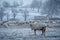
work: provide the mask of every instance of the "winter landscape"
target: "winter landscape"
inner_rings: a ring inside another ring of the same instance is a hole
[[[0,40],[60,40],[60,1],[58,0],[0,0]]]

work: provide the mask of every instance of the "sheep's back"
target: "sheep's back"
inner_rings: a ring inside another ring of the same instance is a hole
[[[37,23],[37,24],[32,25],[34,26],[29,26],[33,29],[42,29],[42,27],[46,27],[45,24],[41,24]]]

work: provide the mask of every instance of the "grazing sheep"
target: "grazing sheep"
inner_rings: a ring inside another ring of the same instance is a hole
[[[46,26],[47,25],[39,25],[37,26],[34,22],[30,21],[30,23],[29,23],[32,30],[34,30],[35,36],[36,34],[36,30],[41,30],[42,32],[42,36],[45,36]]]
[[[1,26],[3,26],[7,28],[8,26],[7,21],[3,21],[1,24]]]

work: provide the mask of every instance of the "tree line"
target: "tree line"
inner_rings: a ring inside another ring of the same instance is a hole
[[[21,2],[20,1],[20,5],[18,2],[14,1],[12,6],[11,4],[10,6],[10,3],[6,1],[3,1],[2,6],[1,8],[0,6],[0,17],[1,21],[3,21],[3,17],[6,16],[7,18],[7,22],[9,19],[9,12],[4,13],[6,12],[5,11],[9,9],[10,7],[11,9],[11,11],[13,15],[13,20],[15,20],[15,18],[17,15],[17,13],[19,13],[23,14],[23,16],[26,22],[26,20],[29,12],[27,11],[29,10],[25,10],[19,9],[19,10],[18,12],[17,7],[21,6],[20,7],[24,4]]]
[[[48,17],[53,17],[53,15],[59,15],[60,13],[59,9],[60,11],[60,1],[58,0],[48,0],[44,3],[42,3],[42,0],[32,0],[32,2],[29,7],[30,8],[34,10],[35,9],[37,9],[38,14],[41,8],[42,9],[41,14],[47,14]],[[29,15],[29,12],[26,8],[25,10],[19,9],[19,10],[18,12],[17,7],[23,7],[23,3],[24,4],[22,0],[20,3],[20,5],[18,2],[14,1],[12,6],[9,2],[6,1],[3,1],[2,6],[0,4],[0,18],[2,22],[4,16],[8,17],[7,18],[7,22],[9,19],[9,13],[7,12],[6,14],[5,12],[8,8],[12,8],[11,9],[13,16],[14,21],[15,19],[15,18],[17,15],[17,13],[22,13],[25,21],[26,21],[26,20]]]

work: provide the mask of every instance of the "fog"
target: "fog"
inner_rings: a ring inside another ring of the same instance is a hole
[[[0,0],[0,40],[60,40],[60,1],[58,0]]]

